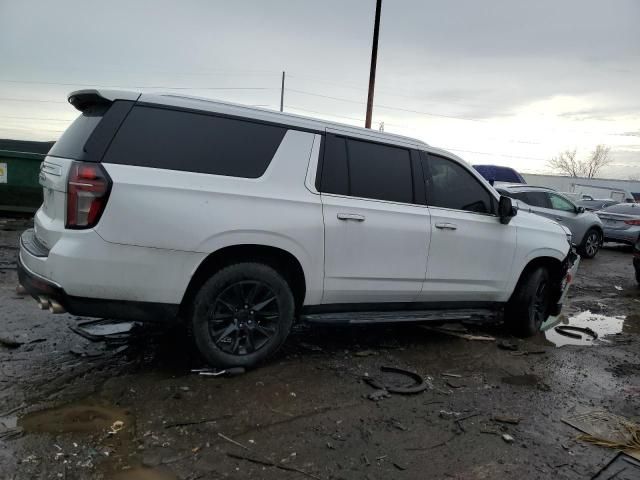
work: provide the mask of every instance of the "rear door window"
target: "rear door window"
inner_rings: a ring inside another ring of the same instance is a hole
[[[249,178],[257,178],[264,174],[281,142],[286,132],[286,128],[242,119],[235,119],[206,114],[143,106],[135,106],[122,125],[105,156],[103,162],[173,170]]]
[[[549,199],[551,204],[551,208],[558,210],[569,212],[575,212],[575,208],[573,204],[562,196],[552,193],[548,193]]]
[[[428,161],[426,170],[429,174],[429,181],[427,185],[427,204],[431,206],[488,214],[493,213],[493,197],[485,187],[473,175],[457,162],[440,156],[428,155]]]
[[[319,191],[341,195],[349,195],[349,185],[348,166],[346,144],[346,138],[327,134],[325,140],[324,153],[321,177],[321,184]]]
[[[405,203],[412,203],[414,199],[413,176],[410,150],[405,148],[342,137],[327,133],[325,140],[325,145],[320,188],[321,192],[364,198]]]
[[[527,192],[523,192],[527,200],[525,200],[526,203],[532,206],[543,208],[552,208],[551,204],[547,195],[546,192],[540,191],[531,191]]]
[[[347,139],[347,144],[350,185],[350,194],[357,197],[377,199],[405,203],[411,203],[413,199],[413,186],[410,151],[406,149],[363,141]]]

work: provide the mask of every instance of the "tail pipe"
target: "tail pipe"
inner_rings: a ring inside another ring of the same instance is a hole
[[[49,311],[54,314],[58,314],[67,312],[66,311],[66,310],[58,301],[54,300],[50,300],[49,305]]]

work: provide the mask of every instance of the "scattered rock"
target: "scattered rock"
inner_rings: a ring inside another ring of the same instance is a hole
[[[509,443],[513,443],[515,441],[514,437],[510,435],[505,433],[506,434],[502,434],[502,438],[505,442]]]
[[[383,399],[391,397],[388,391],[383,389],[380,389],[373,392],[368,395],[367,396],[368,399],[374,401],[379,401]]]
[[[504,423],[516,425],[520,423],[520,418],[515,416],[503,415],[494,415],[492,418],[493,421],[501,423]]]

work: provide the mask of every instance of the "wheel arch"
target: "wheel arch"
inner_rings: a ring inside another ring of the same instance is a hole
[[[587,228],[580,242],[580,246],[585,244],[588,233],[592,230],[597,230],[600,234],[603,241],[604,239],[604,231],[603,226],[596,223],[594,223]]]
[[[238,244],[221,248],[210,254],[200,263],[192,275],[180,305],[180,313],[183,318],[188,311],[196,294],[205,281],[222,268],[235,263],[244,262],[257,262],[267,264],[282,274],[292,290],[295,302],[296,314],[300,311],[305,299],[307,282],[301,262],[291,253],[283,249],[273,246],[257,244]]]
[[[563,262],[556,257],[548,256],[539,256],[530,260],[521,271],[510,297],[510,300],[517,291],[526,275],[533,270],[539,267],[545,267],[549,272],[550,276],[554,282],[558,282],[558,286],[562,280],[563,274]]]

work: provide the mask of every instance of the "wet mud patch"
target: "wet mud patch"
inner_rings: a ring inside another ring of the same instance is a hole
[[[132,417],[127,410],[99,403],[82,403],[78,404],[71,404],[30,413],[25,415],[18,420],[18,425],[27,433],[38,433],[99,432],[118,431],[131,425]]]
[[[560,334],[554,327],[545,332],[545,336],[548,341],[559,347],[566,345],[570,345],[587,346],[596,344],[608,336],[619,334],[625,330],[625,324],[626,316],[620,315],[610,316],[591,312],[590,309],[576,314],[572,315],[558,326],[568,326],[589,329],[597,334],[596,340],[590,334],[578,334],[574,336],[568,336]]]
[[[611,372],[614,376],[621,377],[629,376],[634,375],[640,375],[640,363],[621,363],[611,367],[605,369],[606,371]]]
[[[547,391],[551,389],[538,375],[530,374],[523,374],[521,375],[512,375],[502,378],[501,381],[506,384],[517,386],[523,386],[532,387],[536,388],[540,390]]]
[[[114,480],[177,480],[177,477],[172,473],[167,470],[160,468],[154,468],[140,467],[138,468],[132,468],[115,474],[112,478]]]

